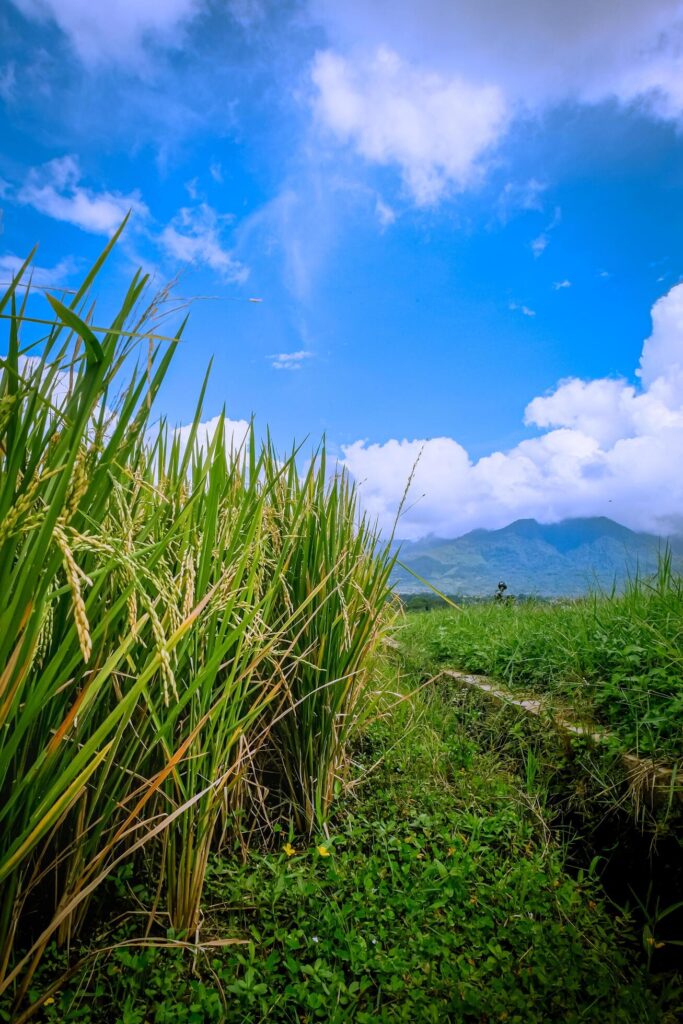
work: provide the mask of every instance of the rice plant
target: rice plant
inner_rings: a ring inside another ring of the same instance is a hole
[[[94,327],[85,309],[96,274],[117,240],[116,234],[68,306],[53,298],[51,327],[46,337],[23,343],[27,297],[18,305],[15,281],[0,302],[8,333],[0,386],[0,994],[10,992],[21,1002],[48,942],[68,943],[98,911],[98,891],[125,857],[153,874],[158,895],[145,928],[170,925],[196,942],[200,930],[202,893],[209,851],[229,831],[238,836],[238,811],[250,811],[252,790],[285,802],[284,813],[307,827],[323,826],[344,765],[349,738],[373,709],[370,659],[387,621],[391,557],[358,510],[353,487],[343,475],[329,475],[324,452],[300,472],[296,452],[281,460],[270,443],[258,446],[252,429],[239,450],[227,448],[222,420],[207,446],[198,440],[204,388],[185,443],[166,423],[151,428],[154,402],[184,326],[170,339],[153,335],[157,304],[143,307],[146,277],[136,275],[107,331]]]

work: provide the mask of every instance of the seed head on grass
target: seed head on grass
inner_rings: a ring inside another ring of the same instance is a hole
[[[71,593],[75,624],[80,647],[84,662],[87,663],[92,652],[92,643],[89,624],[84,601],[81,591],[81,575],[62,525],[56,523],[53,533],[56,542],[62,554],[64,566]]]

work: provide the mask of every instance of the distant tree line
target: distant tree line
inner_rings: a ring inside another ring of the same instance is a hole
[[[449,594],[445,595],[448,601],[436,594],[429,592],[397,595],[405,611],[409,612],[426,611],[432,611],[449,607],[448,600],[459,605],[487,604],[495,601],[501,604],[502,592],[497,589],[492,595],[479,596],[456,594]],[[554,600],[550,598],[546,598],[525,594],[518,594],[513,597],[504,595],[504,604],[512,601],[516,603],[530,601],[539,601],[544,602]]]

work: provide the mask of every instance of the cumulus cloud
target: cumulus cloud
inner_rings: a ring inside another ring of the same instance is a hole
[[[205,202],[192,207],[185,207],[181,209],[171,223],[164,228],[158,239],[160,245],[169,257],[179,263],[207,266],[228,282],[244,283],[249,275],[249,269],[236,259],[223,240],[223,233],[233,219],[230,215],[221,215]]]
[[[379,164],[398,164],[408,190],[420,206],[433,203],[449,190],[465,188],[477,177],[477,162],[498,136],[506,119],[502,95],[496,87],[473,85],[456,75],[444,76],[430,70],[405,63],[394,51],[381,46],[368,60],[353,62],[329,50],[316,54],[312,74],[317,91],[315,107],[318,118],[340,141],[352,144],[367,161]]]
[[[301,350],[289,353],[282,353],[269,357],[273,360],[271,364],[275,369],[282,370],[291,370],[293,371],[301,369],[303,361],[312,357],[313,353],[306,350]]]
[[[86,231],[97,234],[111,235],[121,223],[126,214],[130,211],[140,220],[148,218],[149,211],[138,190],[125,194],[105,190],[97,191],[82,184],[82,173],[77,158],[71,155],[53,159],[44,165],[29,169],[25,182],[9,197],[20,204],[30,206],[39,212],[60,221],[70,223]]]
[[[370,162],[396,165],[417,203],[428,204],[477,180],[483,157],[493,148],[518,114],[537,114],[562,102],[635,104],[654,118],[683,119],[683,0],[577,0],[572,5],[533,0],[512,4],[504,0],[424,0],[418,5],[412,0],[346,0],[310,0],[313,14],[326,27],[330,47],[315,58],[312,71],[317,116],[336,136]],[[542,234],[534,251],[540,254],[548,240]]]
[[[233,420],[216,416],[199,424],[197,432],[197,442],[200,448],[206,451],[212,442],[222,421],[224,433],[225,447],[228,452],[237,452],[242,446],[252,425],[246,420]],[[180,440],[181,450],[185,451],[192,429],[192,425],[188,424],[175,428],[173,432]]]
[[[549,523],[573,516],[608,515],[636,529],[664,532],[679,524],[683,513],[683,477],[679,469],[683,456],[683,285],[677,285],[652,307],[652,333],[642,346],[638,387],[621,379],[605,378],[589,381],[574,378],[562,381],[550,394],[534,398],[525,409],[525,423],[543,432],[506,452],[495,452],[475,462],[455,439],[444,437],[425,440],[391,440],[382,445],[358,441],[343,448],[345,466],[359,482],[364,505],[386,531],[390,529],[406,483],[419,456],[405,517],[401,521],[397,535],[412,539],[431,533],[454,537],[476,527],[498,528],[519,517],[533,517]]]

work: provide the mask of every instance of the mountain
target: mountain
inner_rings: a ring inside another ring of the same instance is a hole
[[[609,589],[615,584],[621,589],[629,575],[651,573],[656,570],[658,553],[666,542],[653,535],[635,532],[605,517],[566,520],[557,524],[543,525],[532,519],[521,519],[499,530],[476,529],[456,539],[444,539],[431,536],[416,542],[401,542],[399,560],[444,593],[472,596],[493,595],[499,582],[504,580],[510,594],[524,594],[548,597],[577,596],[597,587]],[[397,566],[393,577],[398,593],[423,593],[428,588],[403,568]],[[683,543],[679,540],[670,541],[676,569],[683,572]]]

